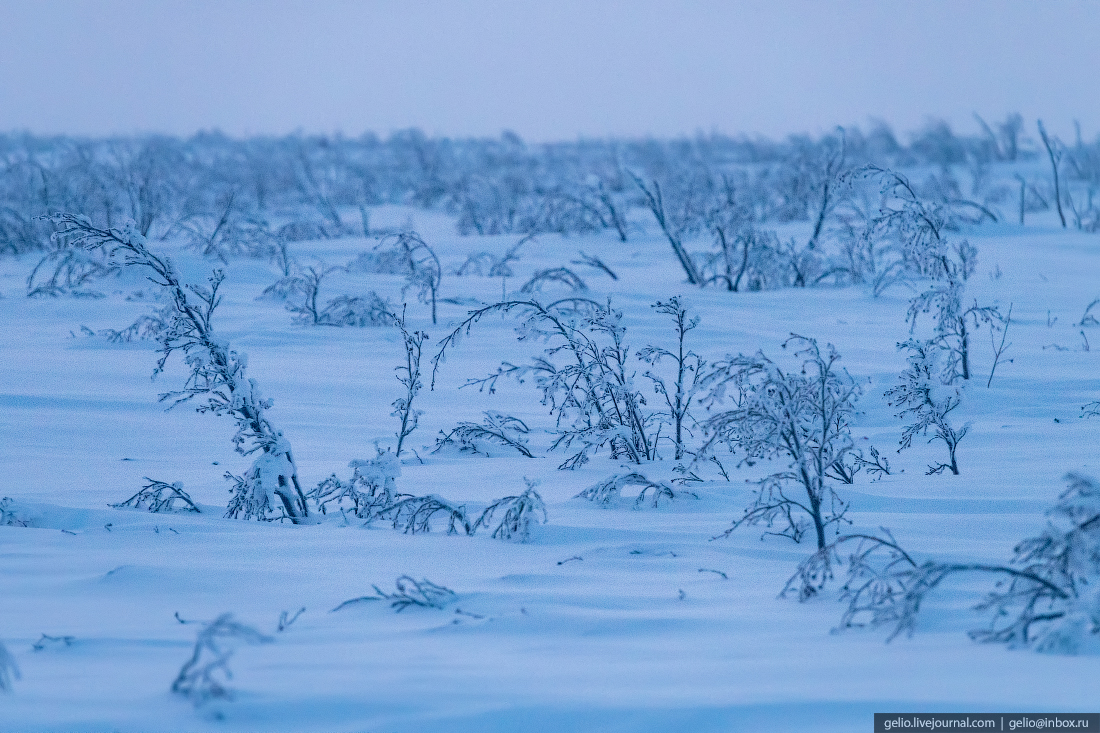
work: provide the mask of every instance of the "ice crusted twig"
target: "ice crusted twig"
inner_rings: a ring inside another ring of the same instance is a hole
[[[169,483],[144,477],[147,483],[143,485],[142,489],[124,502],[108,505],[113,508],[120,509],[125,508],[146,509],[152,513],[162,513],[185,512],[201,513],[190,497],[183,489],[183,484],[179,482]],[[176,502],[180,502],[183,506],[177,506]]]
[[[651,481],[642,474],[637,472],[626,474],[616,474],[585,489],[574,497],[584,499],[608,506],[621,496],[621,491],[628,486],[638,486],[642,487],[640,492],[634,503],[635,508],[639,508],[646,502],[647,494],[653,506],[657,508],[660,498],[674,499],[680,494],[686,494],[698,498],[693,492],[684,490],[676,491],[668,483]]]

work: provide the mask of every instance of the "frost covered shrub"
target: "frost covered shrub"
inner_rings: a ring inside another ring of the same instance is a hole
[[[1047,522],[1042,532],[1017,544],[1009,564],[927,561],[919,563],[883,529],[883,536],[846,534],[805,562],[788,585],[801,584],[801,597],[815,594],[831,576],[832,566],[847,564],[848,574],[840,595],[849,605],[842,618],[842,627],[893,626],[890,638],[915,632],[919,613],[928,595],[949,576],[976,574],[996,577],[995,583],[975,609],[989,617],[989,626],[969,632],[973,640],[1030,648],[1040,652],[1065,654],[1100,653],[1100,485],[1094,479],[1071,473],[1065,478],[1069,484],[1047,514]],[[845,560],[839,548],[853,542],[856,549]]]
[[[40,260],[32,270],[27,279],[27,296],[33,297],[70,295],[74,297],[97,298],[105,297],[104,293],[90,288],[91,283],[119,274],[120,269],[104,252],[70,248],[62,244],[57,245]]]
[[[441,609],[456,597],[454,591],[425,579],[417,581],[407,574],[396,579],[394,593],[385,593],[377,585],[373,585],[376,595],[359,597],[345,601],[331,611],[338,611],[350,605],[366,602],[384,600],[398,613],[412,606]]]
[[[632,352],[626,344],[621,312],[587,299],[573,297],[543,305],[535,300],[503,301],[474,311],[442,341],[434,360],[437,370],[447,351],[480,320],[491,313],[518,313],[521,319],[516,331],[520,341],[545,341],[548,347],[528,365],[503,364],[489,377],[469,380],[466,384],[493,391],[498,380],[507,376],[518,380],[533,379],[542,393],[542,402],[556,419],[558,436],[551,448],[574,452],[559,468],[574,468],[587,462],[592,454],[606,447],[613,458],[639,463],[656,458],[656,434],[650,431],[657,418],[644,409],[645,398],[633,383]]]
[[[441,437],[437,439],[437,445],[433,453],[452,447],[463,453],[490,456],[497,447],[513,450],[528,458],[534,457],[528,446],[527,436],[531,431],[521,419],[494,412],[485,412],[485,417],[482,423],[463,422],[447,433],[441,432]]]
[[[374,459],[352,461],[350,467],[354,470],[351,479],[345,483],[334,474],[323,481],[307,495],[322,514],[327,514],[330,504],[343,512],[345,502],[356,518],[369,520],[379,515],[382,510],[391,505],[397,493],[395,479],[400,476],[400,462],[392,452],[380,451]]]
[[[473,532],[482,527],[488,528],[498,512],[501,516],[491,535],[495,539],[525,542],[529,539],[532,522],[537,522],[541,513],[543,523],[548,521],[545,504],[536,489],[538,482],[525,479],[527,489],[519,496],[510,496],[497,500],[485,509],[473,525]]]
[[[806,517],[811,521],[819,550],[826,547],[826,528],[843,523],[848,506],[830,485],[836,466],[846,465],[854,450],[849,426],[861,390],[853,378],[836,364],[841,357],[830,344],[823,353],[814,339],[794,335],[783,344],[796,346],[795,355],[802,359],[799,372],[785,371],[760,352],[752,356],[739,355],[718,363],[708,377],[710,405],[717,406],[729,398],[736,407],[713,415],[705,424],[709,437],[704,452],[723,444],[749,461],[777,458],[787,461],[788,467],[761,480],[752,503],[724,535],[743,525],[765,524],[769,529],[779,522],[776,534],[800,541],[807,530]]]
[[[254,628],[235,620],[231,613],[226,613],[209,623],[204,624],[197,637],[191,656],[181,668],[171,687],[171,692],[184,696],[198,706],[213,700],[221,699],[232,700],[233,692],[228,683],[232,676],[227,663],[240,644],[253,644],[270,643],[274,639],[261,633]]]
[[[186,512],[201,513],[188,494],[184,491],[182,482],[169,483],[144,477],[146,482],[140,491],[121,503],[109,505],[114,508],[126,508],[145,509],[152,513],[163,513]]]
[[[574,497],[588,500],[606,507],[620,499],[622,490],[629,486],[642,487],[634,503],[634,508],[640,508],[649,498],[653,507],[657,507],[661,498],[672,500],[681,494],[695,495],[694,493],[681,490],[677,491],[669,483],[651,481],[641,473],[633,472],[626,474],[616,474],[585,489]]]
[[[173,303],[172,322],[159,336],[161,355],[154,373],[158,375],[173,352],[181,352],[190,374],[183,390],[162,394],[161,401],[172,401],[172,406],[198,398],[204,400],[196,411],[231,416],[238,426],[232,442],[240,455],[260,454],[243,478],[226,474],[233,482],[227,516],[262,519],[286,517],[297,523],[309,515],[289,443],[265,416],[273,402],[262,397],[255,380],[246,376],[247,356],[231,349],[228,342],[216,336],[212,326],[212,317],[220,301],[218,290],[225,275],[217,270],[209,277],[208,286],[184,285],[171,262],[149,251],[145,237],[131,223],[122,228],[97,228],[85,217],[65,214],[55,217],[58,241],[84,250],[106,252],[111,260],[121,259],[123,265],[142,268],[149,273],[149,279],[164,290]]]
[[[900,377],[900,383],[885,393],[890,406],[901,408],[896,417],[910,421],[902,436],[899,451],[909,448],[917,435],[927,435],[929,430],[934,430],[929,442],[941,440],[949,450],[949,463],[940,463],[929,467],[928,474],[937,474],[949,469],[955,475],[959,474],[956,453],[958,445],[969,431],[969,424],[956,429],[948,417],[961,403],[963,393],[961,388],[943,382],[945,372],[940,361],[940,353],[932,343],[911,339],[898,345],[899,349],[908,349],[907,367]]]
[[[294,262],[289,267],[290,273],[265,289],[261,296],[284,301],[286,309],[293,314],[297,323],[312,325],[364,327],[377,327],[391,324],[394,318],[388,302],[373,291],[364,296],[341,295],[327,301],[323,306],[319,305],[319,295],[322,282],[329,274],[346,269],[341,267],[320,265],[303,267]]]
[[[437,299],[442,273],[441,264],[434,250],[415,232],[409,231],[386,236],[370,256],[358,258],[350,264],[349,268],[375,272],[383,272],[403,275],[405,279],[403,295],[410,289],[416,288],[418,301],[431,307],[432,323],[437,323]]]

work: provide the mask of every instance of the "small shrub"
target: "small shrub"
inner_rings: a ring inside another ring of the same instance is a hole
[[[474,532],[480,527],[488,528],[497,512],[502,512],[499,522],[491,535],[494,539],[511,540],[526,542],[529,538],[532,521],[536,521],[540,513],[544,524],[547,520],[546,508],[541,497],[535,489],[538,483],[525,479],[528,488],[520,495],[505,497],[496,501],[484,510],[473,526]]]
[[[433,452],[438,452],[447,447],[454,446],[459,452],[490,456],[491,446],[498,446],[516,451],[528,458],[534,457],[527,445],[527,436],[531,429],[520,419],[494,412],[485,412],[485,418],[481,424],[466,422],[460,423],[448,433],[442,433]]]
[[[400,612],[411,606],[442,609],[456,597],[454,591],[424,579],[417,581],[409,575],[398,577],[395,582],[396,590],[392,593],[385,593],[376,584],[373,587],[377,595],[360,597],[343,602],[331,611],[334,612],[361,602],[384,600],[389,602],[392,609]]]
[[[201,513],[188,494],[184,491],[182,482],[169,483],[144,477],[145,483],[141,490],[125,501],[110,506],[117,509],[127,508],[144,509],[152,513],[165,513],[186,512]]]

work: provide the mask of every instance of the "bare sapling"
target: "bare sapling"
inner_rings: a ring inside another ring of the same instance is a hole
[[[650,369],[644,374],[653,384],[655,392],[663,398],[668,409],[666,416],[671,426],[676,460],[681,460],[688,452],[685,442],[685,433],[690,433],[694,422],[690,412],[692,404],[702,389],[706,363],[696,352],[686,349],[687,334],[699,325],[699,317],[690,318],[678,295],[665,302],[658,302],[653,306],[658,313],[672,317],[676,334],[676,352],[650,345],[638,351],[638,358],[656,368],[664,360],[670,360],[676,368],[675,382],[670,382]]]
[[[998,343],[995,339],[996,331],[992,322],[990,322],[990,335],[994,353],[994,361],[987,384],[987,388],[990,387],[996,369],[1004,352],[1013,344],[1010,342],[1006,343],[1007,334],[1011,321],[1011,317],[1013,306],[1011,302],[1007,314],[1001,319],[1002,325],[1000,342]]]
[[[400,317],[392,316],[394,324],[401,333],[405,359],[404,363],[395,368],[398,380],[404,389],[404,394],[396,399],[392,404],[394,411],[391,415],[399,420],[395,457],[400,459],[405,441],[417,427],[422,411],[413,408],[413,402],[423,387],[420,364],[423,344],[429,339],[428,334],[422,331],[411,331],[407,326],[404,310]]]
[[[197,411],[232,417],[238,426],[232,442],[240,455],[260,454],[244,477],[227,475],[233,482],[227,516],[270,520],[282,516],[297,524],[308,516],[305,498],[300,487],[289,441],[267,420],[266,411],[274,403],[262,397],[256,381],[246,376],[247,356],[231,349],[228,342],[216,336],[212,324],[213,315],[221,299],[218,291],[225,274],[217,270],[209,277],[208,286],[184,285],[171,262],[149,251],[145,237],[131,223],[122,228],[98,229],[86,217],[65,214],[54,217],[58,240],[89,251],[106,251],[112,259],[121,258],[124,266],[141,268],[148,272],[150,281],[164,289],[174,306],[171,325],[160,334],[161,355],[153,376],[162,371],[168,358],[178,350],[191,370],[183,390],[161,394],[161,401],[170,401],[172,407],[197,398],[206,400],[197,407]]]
[[[765,524],[769,533],[800,541],[807,530],[807,518],[811,521],[819,550],[827,546],[827,528],[844,522],[848,504],[832,489],[830,474],[833,466],[847,463],[854,450],[850,427],[861,390],[857,382],[837,363],[841,357],[830,344],[823,352],[814,339],[792,334],[783,347],[793,346],[795,356],[801,359],[799,372],[786,372],[760,352],[752,356],[738,355],[717,363],[706,379],[710,390],[706,400],[715,408],[730,398],[736,407],[713,415],[704,425],[709,436],[702,453],[709,453],[722,443],[748,461],[777,458],[787,461],[787,468],[761,479],[753,502],[723,535],[727,536],[738,527]]]
[[[944,381],[944,370],[938,349],[930,342],[911,339],[897,346],[908,351],[907,367],[900,376],[900,383],[885,393],[889,405],[900,409],[896,416],[909,422],[901,438],[899,452],[910,447],[915,437],[927,435],[930,429],[933,433],[928,442],[942,441],[949,452],[949,462],[930,465],[927,472],[930,476],[950,469],[952,474],[959,475],[956,452],[958,445],[970,430],[968,425],[957,428],[951,423],[950,416],[962,402],[962,389]]]

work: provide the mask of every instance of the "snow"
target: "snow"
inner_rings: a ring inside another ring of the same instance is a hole
[[[750,484],[775,464],[732,469],[729,483],[710,470],[691,496],[635,510],[629,496],[607,508],[574,495],[615,474],[638,470],[654,482],[673,478],[671,458],[636,468],[598,455],[577,471],[555,470],[565,455],[547,452],[553,423],[535,385],[500,382],[495,394],[460,388],[465,380],[539,353],[540,344],[516,341],[513,318],[488,316],[447,355],[433,390],[419,394],[420,426],[407,440],[421,458],[403,456],[397,491],[441,496],[474,512],[538,479],[550,522],[532,525],[528,544],[446,534],[404,535],[380,521],[367,528],[332,511],[318,523],[300,526],[224,519],[227,470],[241,475],[253,460],[233,453],[233,420],[195,413],[185,405],[165,413],[157,394],[181,387],[187,371],[178,359],[151,382],[156,356],[151,343],[112,344],[79,330],[123,327],[151,306],[124,297],[150,285],[132,272],[106,283],[106,299],[26,299],[22,283],[36,259],[0,259],[0,494],[29,526],[0,526],[0,638],[22,674],[0,698],[0,731],[157,731],[870,730],[872,713],[896,711],[1084,711],[1095,707],[1100,658],[1091,647],[1074,656],[974,644],[964,632],[984,623],[970,608],[981,599],[985,579],[953,578],[930,596],[913,637],[885,643],[885,630],[831,632],[843,609],[831,592],[805,603],[776,596],[810,548],[747,527],[715,541],[751,500]],[[956,420],[973,426],[959,447],[960,476],[925,476],[926,466],[944,459],[939,443],[894,453],[904,427],[882,397],[905,367],[907,289],[897,286],[877,298],[864,288],[820,288],[737,294],[690,287],[655,226],[621,244],[613,235],[541,236],[525,249],[505,287],[518,288],[532,273],[570,261],[579,249],[603,259],[621,279],[584,272],[594,299],[613,298],[631,347],[671,344],[672,330],[649,306],[677,294],[700,321],[688,344],[706,359],[760,350],[787,370],[798,365],[779,347],[792,331],[836,346],[848,371],[865,386],[853,433],[857,447],[877,446],[890,460],[894,475],[836,488],[850,504],[854,530],[887,526],[906,549],[923,557],[1005,563],[1017,541],[1039,533],[1069,471],[1100,476],[1095,453],[1100,421],[1080,419],[1082,405],[1100,398],[1100,329],[1073,325],[1097,293],[1100,249],[1096,235],[1061,230],[1053,214],[1032,215],[1026,227],[994,223],[965,233],[980,257],[967,297],[1014,308],[1008,349],[987,389],[993,354],[985,333],[974,334],[974,374]],[[261,261],[231,260],[214,325],[230,348],[248,356],[249,375],[275,404],[266,414],[291,444],[304,490],[395,443],[391,403],[402,393],[393,369],[404,360],[400,334],[394,329],[301,326],[277,303],[256,298],[279,274]],[[268,645],[240,644],[229,661],[236,698],[196,707],[168,689],[192,650],[198,627],[176,619],[211,621],[225,612],[276,640]],[[518,237],[459,237],[448,218],[399,206],[371,210],[374,227],[411,222],[443,259],[442,299],[492,301],[501,292],[501,278],[446,275],[475,250],[503,253]],[[515,416],[530,426],[531,459],[501,449],[491,458],[452,451],[431,454],[436,436],[461,421],[479,422],[485,410]],[[396,614],[385,602],[355,604],[331,613],[342,601],[386,590],[403,574],[446,586],[457,594],[441,609],[412,607]],[[182,484],[204,513],[166,515],[108,508],[136,492],[144,476]],[[373,291],[401,303],[400,275],[333,274],[327,297]],[[296,255],[340,264],[373,247],[373,240],[342,239],[297,244]],[[469,308],[441,299],[438,327],[431,327],[430,306],[409,302],[408,325],[441,339]],[[170,242],[150,242],[192,282],[201,282],[212,264]],[[283,631],[276,631],[280,612],[306,611]],[[43,634],[74,640],[32,648]]]

